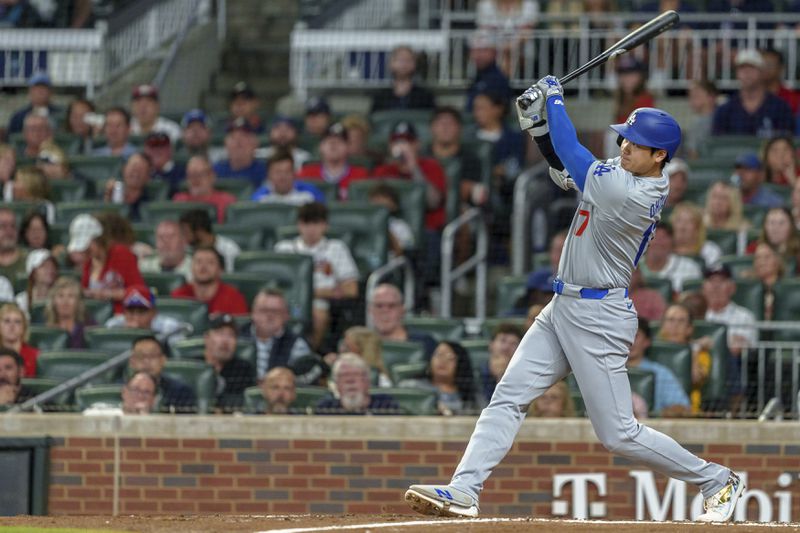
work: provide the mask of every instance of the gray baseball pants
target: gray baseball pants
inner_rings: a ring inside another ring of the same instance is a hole
[[[609,451],[669,476],[698,486],[707,499],[727,484],[730,469],[703,460],[686,450],[668,436],[638,423],[633,415],[631,392],[626,369],[626,360],[638,326],[636,312],[624,289],[612,289],[604,299],[585,299],[580,297],[579,288],[567,285],[562,294],[556,294],[524,336],[488,405],[481,413],[464,455],[449,485],[474,497],[477,501],[484,482],[510,449],[531,402],[572,371],[580,389],[588,416],[599,439]]]

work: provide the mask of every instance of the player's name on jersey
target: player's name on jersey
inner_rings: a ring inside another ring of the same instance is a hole
[[[659,490],[654,473],[648,470],[635,470],[628,473],[634,480],[634,514],[631,518],[638,520],[671,521],[693,520],[703,512],[703,497],[699,492],[695,495],[689,492],[686,483],[670,478],[663,490]],[[553,476],[553,496],[551,511],[553,516],[560,516],[578,519],[605,518],[608,513],[604,498],[609,496],[606,473],[583,473],[557,474]],[[753,501],[758,512],[757,522],[792,522],[792,491],[797,492],[800,487],[800,474],[785,472],[779,475],[775,483],[779,489],[770,494],[747,482],[747,472],[738,472],[747,486],[734,512],[733,521],[745,521],[748,504]],[[562,498],[563,493],[571,493],[571,499]],[[599,496],[590,499],[591,493]]]

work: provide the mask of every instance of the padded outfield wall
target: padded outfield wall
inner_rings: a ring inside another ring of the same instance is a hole
[[[172,416],[90,417],[69,414],[49,415],[0,415],[0,438],[51,436],[48,514],[161,513],[408,513],[401,496],[408,484],[442,482],[449,478],[475,424],[474,418],[382,417],[226,417]],[[610,454],[597,442],[588,420],[526,420],[513,449],[488,481],[482,499],[482,514],[491,515],[627,519],[688,519],[700,512],[701,501],[695,490]],[[744,506],[737,513],[739,519],[800,522],[800,425],[795,422],[761,423],[742,421],[652,421],[652,426],[666,432],[693,451],[710,460],[721,462],[747,474],[748,484],[746,517]]]

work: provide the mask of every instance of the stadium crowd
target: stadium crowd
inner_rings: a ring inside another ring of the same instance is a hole
[[[340,115],[322,95],[309,99],[303,116],[264,115],[258,95],[245,81],[230,91],[228,115],[214,118],[201,109],[187,109],[179,118],[161,113],[158,88],[144,83],[131,88],[130,100],[104,110],[79,97],[64,110],[53,104],[53,88],[46,71],[30,77],[28,105],[13,114],[0,149],[0,302],[0,406],[20,403],[128,348],[131,354],[127,366],[42,407],[49,410],[138,413],[155,412],[341,413],[474,415],[488,401],[526,329],[549,299],[567,228],[552,232],[549,250],[535,255],[536,268],[511,290],[512,298],[496,298],[494,315],[475,338],[467,338],[462,322],[427,316],[434,303],[428,296],[439,283],[441,235],[445,224],[470,207],[481,208],[492,231],[490,264],[503,268],[509,260],[511,202],[516,177],[531,164],[531,148],[508,113],[512,92],[503,64],[502,29],[514,6],[526,15],[515,19],[534,26],[540,3],[526,2],[478,2],[478,27],[469,52],[477,74],[464,96],[464,108],[437,105],[435,94],[417,80],[417,57],[412,47],[398,46],[389,59],[391,86],[373,94],[370,115]],[[736,410],[755,395],[752,358],[743,369],[743,353],[759,341],[758,321],[795,319],[800,241],[800,166],[793,134],[798,133],[800,94],[782,83],[784,59],[779,50],[740,49],[733,59],[739,90],[722,96],[710,80],[695,80],[685,98],[693,114],[680,155],[667,164],[671,190],[662,220],[630,287],[641,321],[628,363],[639,416],[708,416]],[[618,62],[613,122],[623,122],[634,108],[658,104],[648,88],[646,63],[627,56]],[[413,264],[418,286],[411,309],[395,284],[381,283],[366,302],[365,279],[389,257],[405,255]],[[531,416],[571,416],[584,410],[570,380],[555,386],[529,408]],[[455,257],[462,262],[474,247],[468,231],[457,235]],[[22,2],[0,2],[0,20],[8,19]],[[614,157],[613,141],[604,155]]]

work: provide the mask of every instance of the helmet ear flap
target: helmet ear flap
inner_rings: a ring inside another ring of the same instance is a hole
[[[624,139],[621,134],[617,136],[616,144],[620,147]]]

